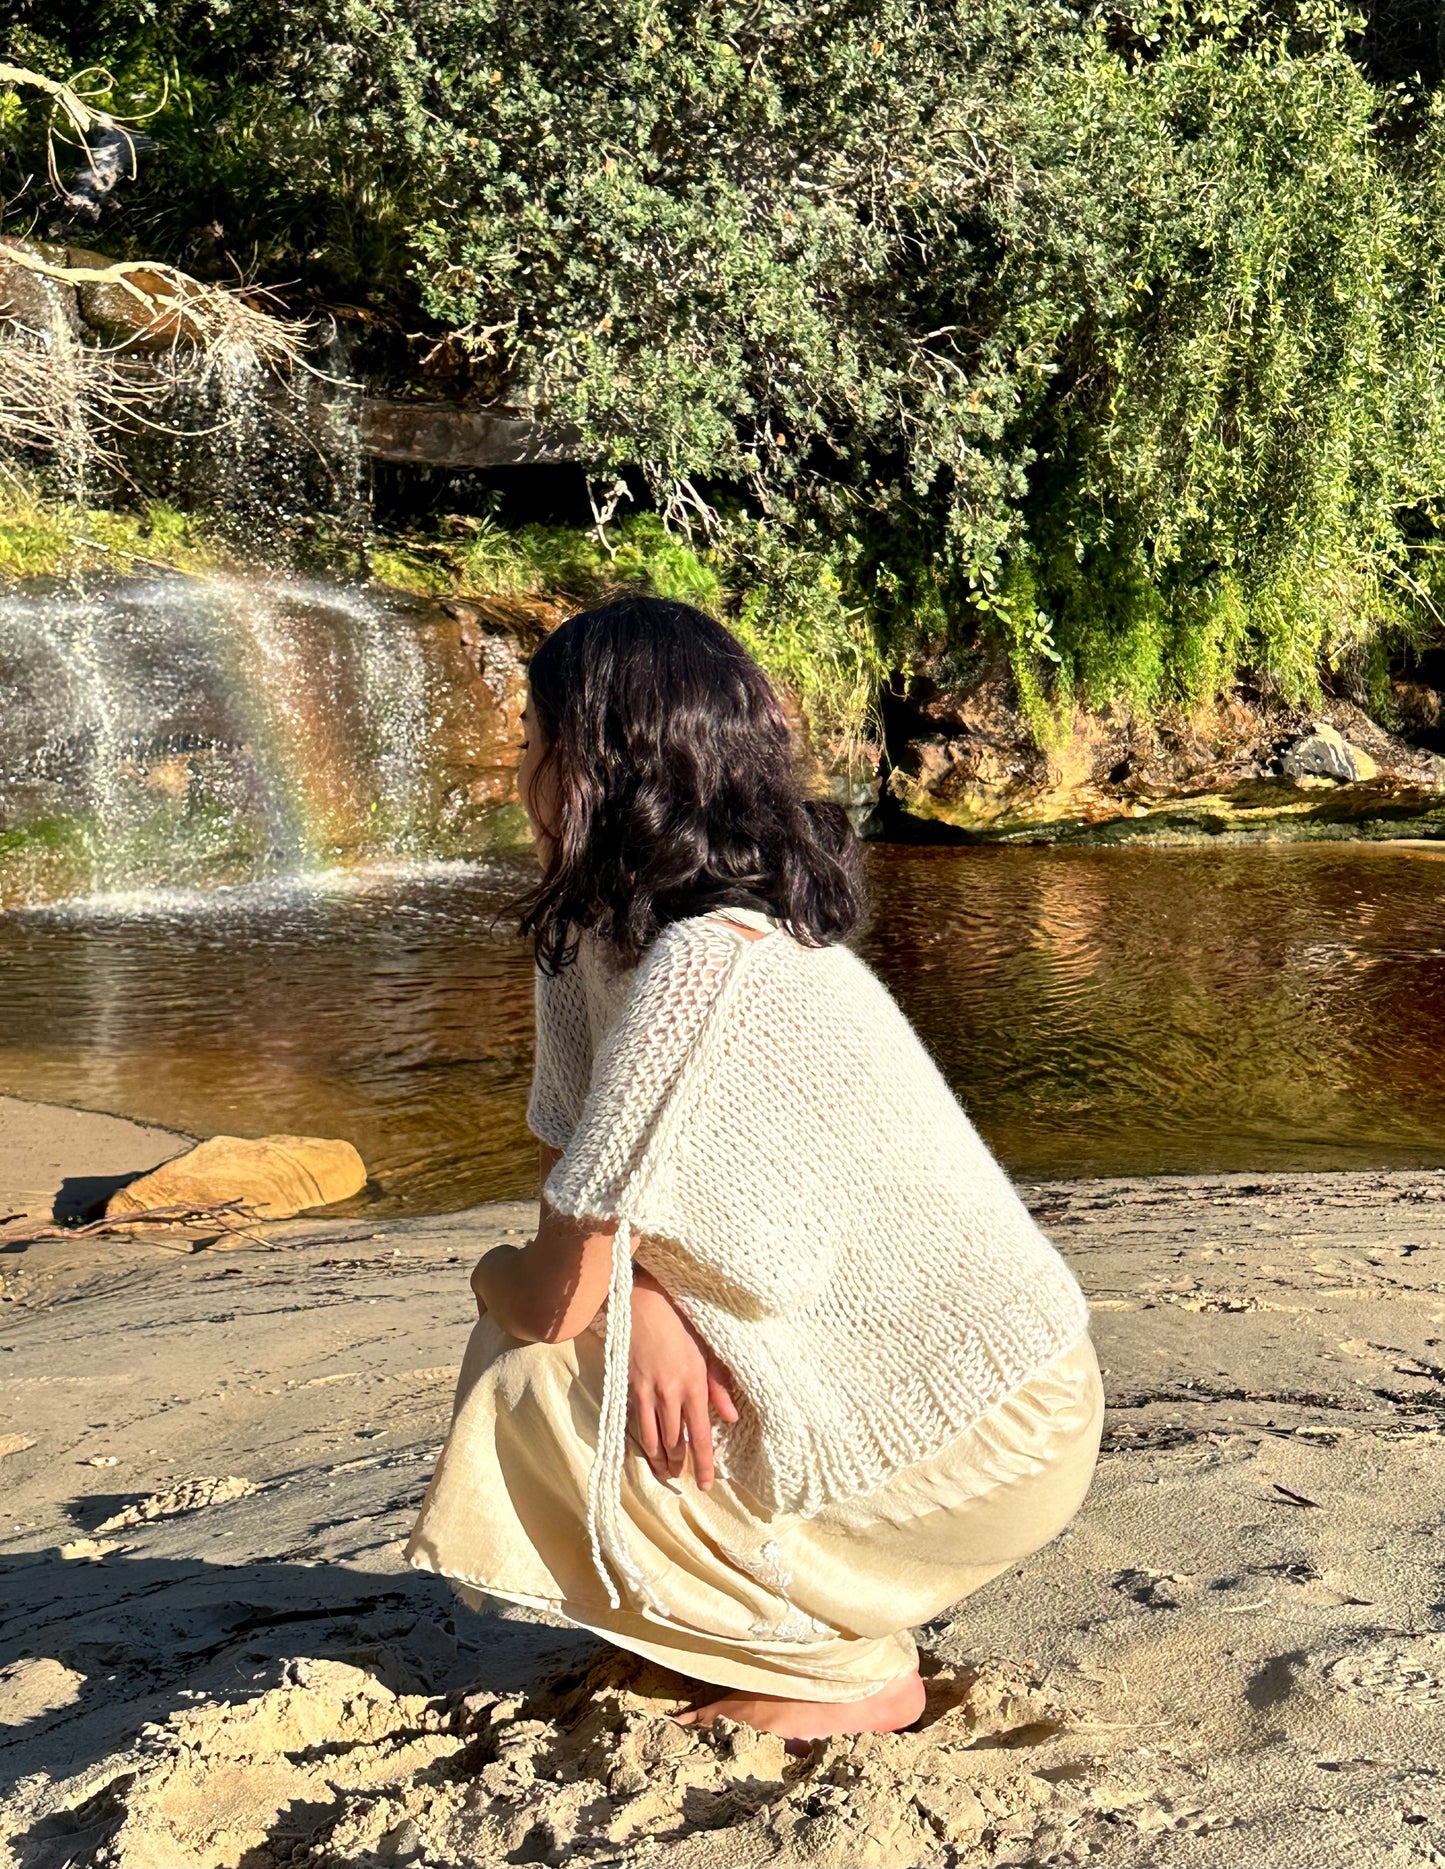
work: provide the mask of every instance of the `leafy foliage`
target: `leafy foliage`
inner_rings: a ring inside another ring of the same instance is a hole
[[[532,525],[509,531],[488,518],[467,522],[462,538],[417,537],[376,542],[370,553],[371,572],[384,582],[423,594],[448,593],[596,603],[622,588],[641,588],[730,616],[740,638],[796,700],[815,740],[847,765],[857,740],[875,726],[875,695],[888,674],[862,605],[849,595],[849,581],[838,552],[788,539],[777,529],[735,512],[722,516],[707,540],[686,541],[669,532],[653,512],[628,516],[610,530],[606,547],[596,533],[558,526]]]
[[[1121,697],[1144,712],[1215,692],[1243,673],[1306,701],[1324,678],[1379,692],[1386,649],[1437,635],[1445,452],[1445,105],[1393,57],[1390,89],[1371,78],[1366,24],[1331,0],[1033,0],[622,0],[604,9],[556,0],[192,0],[33,29],[21,50],[58,76],[100,57],[111,67],[116,110],[165,105],[149,126],[165,147],[116,220],[133,240],[198,266],[206,244],[273,278],[299,277],[406,322],[458,335],[482,381],[570,430],[602,485],[623,465],[645,470],[670,531],[694,546],[648,546],[651,577],[674,548],[731,599],[738,624],[845,713],[885,667],[983,634],[1006,644],[1040,738],[1072,704]]]

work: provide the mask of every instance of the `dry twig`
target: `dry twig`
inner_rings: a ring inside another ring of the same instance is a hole
[[[22,87],[40,90],[52,98],[56,107],[77,133],[83,137],[96,121],[96,115],[84,103],[76,91],[68,84],[48,78],[31,70],[0,62],[0,84],[14,88]]]
[[[29,1244],[48,1239],[71,1239],[127,1232],[136,1227],[215,1227],[222,1233],[264,1245],[265,1241],[247,1231],[247,1227],[262,1224],[265,1218],[251,1205],[235,1199],[200,1205],[184,1204],[151,1208],[110,1216],[77,1227],[51,1226],[0,1236],[0,1245],[20,1243]]]
[[[1289,1502],[1297,1506],[1315,1509],[1320,1509],[1320,1503],[1312,1500],[1284,1485],[1278,1482],[1273,1482],[1273,1490]]]

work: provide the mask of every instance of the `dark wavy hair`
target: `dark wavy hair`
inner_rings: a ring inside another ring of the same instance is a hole
[[[630,965],[666,925],[722,906],[751,907],[773,914],[804,944],[820,946],[846,938],[864,918],[865,899],[859,841],[842,806],[820,797],[804,751],[765,673],[730,632],[712,617],[682,602],[630,595],[569,619],[546,638],[528,663],[532,715],[555,779],[558,823],[543,878],[517,905],[543,971],[554,973],[574,959],[578,932],[590,928]]]

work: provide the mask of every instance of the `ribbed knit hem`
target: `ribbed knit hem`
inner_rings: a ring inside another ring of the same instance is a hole
[[[945,1386],[921,1375],[891,1392],[887,1417],[861,1410],[824,1437],[811,1432],[806,1438],[808,1461],[803,1466],[804,1486],[792,1490],[778,1482],[769,1453],[770,1436],[765,1425],[759,1430],[756,1453],[730,1451],[725,1428],[714,1446],[716,1470],[746,1490],[765,1511],[808,1518],[829,1506],[872,1493],[910,1466],[935,1458],[954,1439],[965,1433],[1088,1337],[1088,1317],[1085,1311],[1077,1329],[1050,1339],[1031,1357],[982,1390],[973,1389],[965,1402],[961,1383]],[[952,1409],[939,1406],[951,1390],[956,1402]],[[920,1420],[932,1425],[920,1430]]]
[[[1060,1261],[1059,1322],[1051,1327],[1042,1311],[1036,1313],[1037,1330],[1021,1333],[1027,1340],[1007,1352],[992,1351],[998,1378],[979,1387],[970,1371],[936,1360],[890,1388],[885,1409],[865,1404],[821,1434],[814,1424],[796,1436],[779,1437],[755,1397],[763,1385],[749,1382],[745,1357],[730,1357],[727,1344],[709,1345],[732,1371],[757,1414],[756,1452],[729,1452],[729,1443],[740,1444],[738,1431],[724,1426],[718,1433],[715,1455],[718,1471],[743,1488],[767,1511],[809,1517],[828,1506],[871,1492],[908,1466],[932,1457],[1089,1335],[1089,1312],[1083,1294]],[[608,1225],[619,1218],[606,1202],[581,1196],[558,1201],[548,1194],[559,1214]],[[634,1248],[640,1236],[670,1237],[666,1229],[651,1224],[634,1199],[627,1204]],[[777,1472],[784,1460],[799,1472],[802,1484],[789,1487]]]

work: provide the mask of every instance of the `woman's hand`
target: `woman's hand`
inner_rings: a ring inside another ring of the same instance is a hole
[[[712,1487],[714,1476],[711,1414],[714,1409],[724,1421],[735,1422],[739,1415],[731,1393],[732,1380],[677,1309],[663,1287],[642,1268],[635,1267],[631,1307],[631,1352],[629,1370],[629,1424],[657,1478],[679,1477],[685,1470],[690,1454],[694,1480],[702,1491]]]

